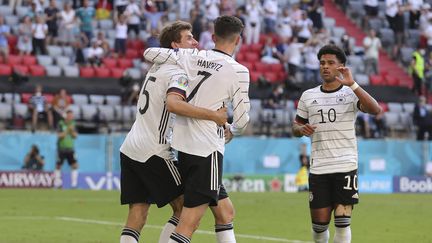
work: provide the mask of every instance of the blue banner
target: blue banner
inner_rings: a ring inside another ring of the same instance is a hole
[[[393,181],[392,176],[367,175],[362,175],[358,177],[359,191],[361,193],[392,193],[393,189]]]
[[[432,178],[430,177],[418,176],[395,176],[393,179],[394,188],[393,192],[398,193],[432,193]]]

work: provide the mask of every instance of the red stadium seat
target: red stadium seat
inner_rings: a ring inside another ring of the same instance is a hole
[[[112,68],[111,71],[111,76],[114,78],[118,78],[122,77],[125,69],[123,68]]]
[[[245,52],[245,61],[253,63],[257,62],[261,59],[260,58],[259,54],[251,52],[247,52],[246,54]]]
[[[137,52],[140,50],[136,49],[127,49],[126,52],[126,58],[130,59],[139,58],[140,54]]]
[[[284,71],[280,71],[282,72],[277,72],[278,76],[278,80],[282,81],[286,80],[287,76],[287,73]]]
[[[239,53],[246,53],[250,51],[250,45],[244,44],[240,47]]]
[[[27,55],[23,56],[22,60],[22,64],[29,66],[34,65],[38,64],[37,63],[37,60],[35,56],[34,56]]]
[[[8,76],[12,74],[12,67],[11,67],[8,65],[4,64],[0,64],[0,76]]]
[[[33,94],[31,93],[22,93],[21,96],[21,101],[24,105],[25,104],[29,103],[30,99],[31,98]]]
[[[117,59],[113,58],[104,58],[102,61],[102,62],[105,66],[105,67],[109,68],[113,68],[117,67]]]
[[[10,55],[9,54],[7,63],[12,66],[17,65],[23,64],[22,63],[22,57],[17,55]]]
[[[95,72],[95,76],[101,78],[106,78],[111,76],[111,74],[110,69],[103,67],[96,67],[98,68],[94,68]]]
[[[237,62],[241,62],[244,61],[244,57],[245,59],[244,54],[244,53],[239,52],[239,53],[236,54],[236,58]]]
[[[118,66],[121,68],[128,68],[133,67],[133,63],[132,59],[123,58],[119,58],[121,59],[118,59]]]
[[[390,86],[398,86],[400,85],[400,81],[397,77],[388,75],[386,75],[385,78],[386,84]]]
[[[127,48],[130,49],[139,50],[144,49],[145,45],[143,44],[145,43],[140,40],[128,40],[127,43]]]
[[[253,69],[253,64],[248,62],[242,62],[239,64],[241,64],[247,68],[249,68],[247,69],[251,72]]]
[[[43,66],[37,65],[31,65],[33,66],[29,66],[30,72],[31,75],[34,76],[44,76],[46,75],[45,68]]]
[[[262,49],[263,49],[263,45],[259,43],[255,44],[251,44],[250,47],[250,51],[256,52],[257,53],[261,53]]]
[[[29,69],[28,66],[18,65],[14,65],[12,68],[23,75],[27,75],[29,73]]]
[[[52,94],[42,94],[45,96],[46,100],[48,103],[52,103],[53,101],[55,96]]]
[[[7,37],[8,43],[8,45],[11,47],[15,47],[17,45],[18,41],[18,37],[15,35],[10,35]]]
[[[271,70],[271,71],[276,72],[280,72],[284,71],[284,66],[281,64],[269,64],[269,66]]]
[[[91,67],[80,67],[80,76],[82,77],[91,78],[95,76],[95,72],[93,68]]]
[[[369,80],[370,80],[370,84],[373,85],[383,85],[385,84],[385,80],[383,79],[381,75],[370,75]]]
[[[256,83],[261,75],[262,75],[262,73],[254,71],[250,71],[250,79],[251,83]]]
[[[383,102],[378,102],[381,107],[383,112],[387,112],[388,111],[388,107],[387,103]]]
[[[271,83],[278,83],[280,81],[277,73],[271,72],[266,72],[265,74],[264,72],[264,77]]]
[[[272,70],[270,70],[270,65],[265,63],[259,62],[258,62],[254,63],[254,64],[256,71],[264,73],[264,72],[268,72]]]

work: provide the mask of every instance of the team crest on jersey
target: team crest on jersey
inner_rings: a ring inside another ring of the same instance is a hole
[[[313,200],[313,193],[311,192],[309,192],[309,201],[312,202]]]
[[[187,88],[188,86],[188,79],[186,77],[182,76],[183,77],[178,78],[177,83],[178,86],[180,87]]]
[[[337,95],[336,98],[336,103],[339,104],[344,104],[346,102],[346,98],[344,94],[339,94],[341,95]]]

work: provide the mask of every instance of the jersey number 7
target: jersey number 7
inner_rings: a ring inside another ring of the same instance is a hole
[[[139,111],[142,116],[147,110],[149,106],[149,101],[150,95],[148,91],[146,90],[147,84],[150,82],[148,81],[155,82],[156,80],[156,78],[152,76],[149,76],[147,80],[145,81],[144,86],[142,91],[142,95],[145,95],[146,99],[145,105],[142,109],[140,106]]]

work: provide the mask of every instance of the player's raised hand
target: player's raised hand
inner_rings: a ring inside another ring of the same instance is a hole
[[[354,84],[355,82],[353,78],[352,74],[349,68],[344,66],[340,66],[342,67],[338,67],[337,70],[342,74],[343,78],[343,79],[337,76],[335,77],[336,81],[337,81],[343,85],[348,86],[350,86]]]
[[[216,111],[214,112],[214,116],[213,120],[217,125],[222,126],[226,123],[228,118],[227,109],[226,107],[221,107]]]
[[[312,135],[317,127],[316,125],[312,125],[308,123],[305,124],[301,126],[301,131],[300,129],[301,133],[305,136],[309,136]]]

